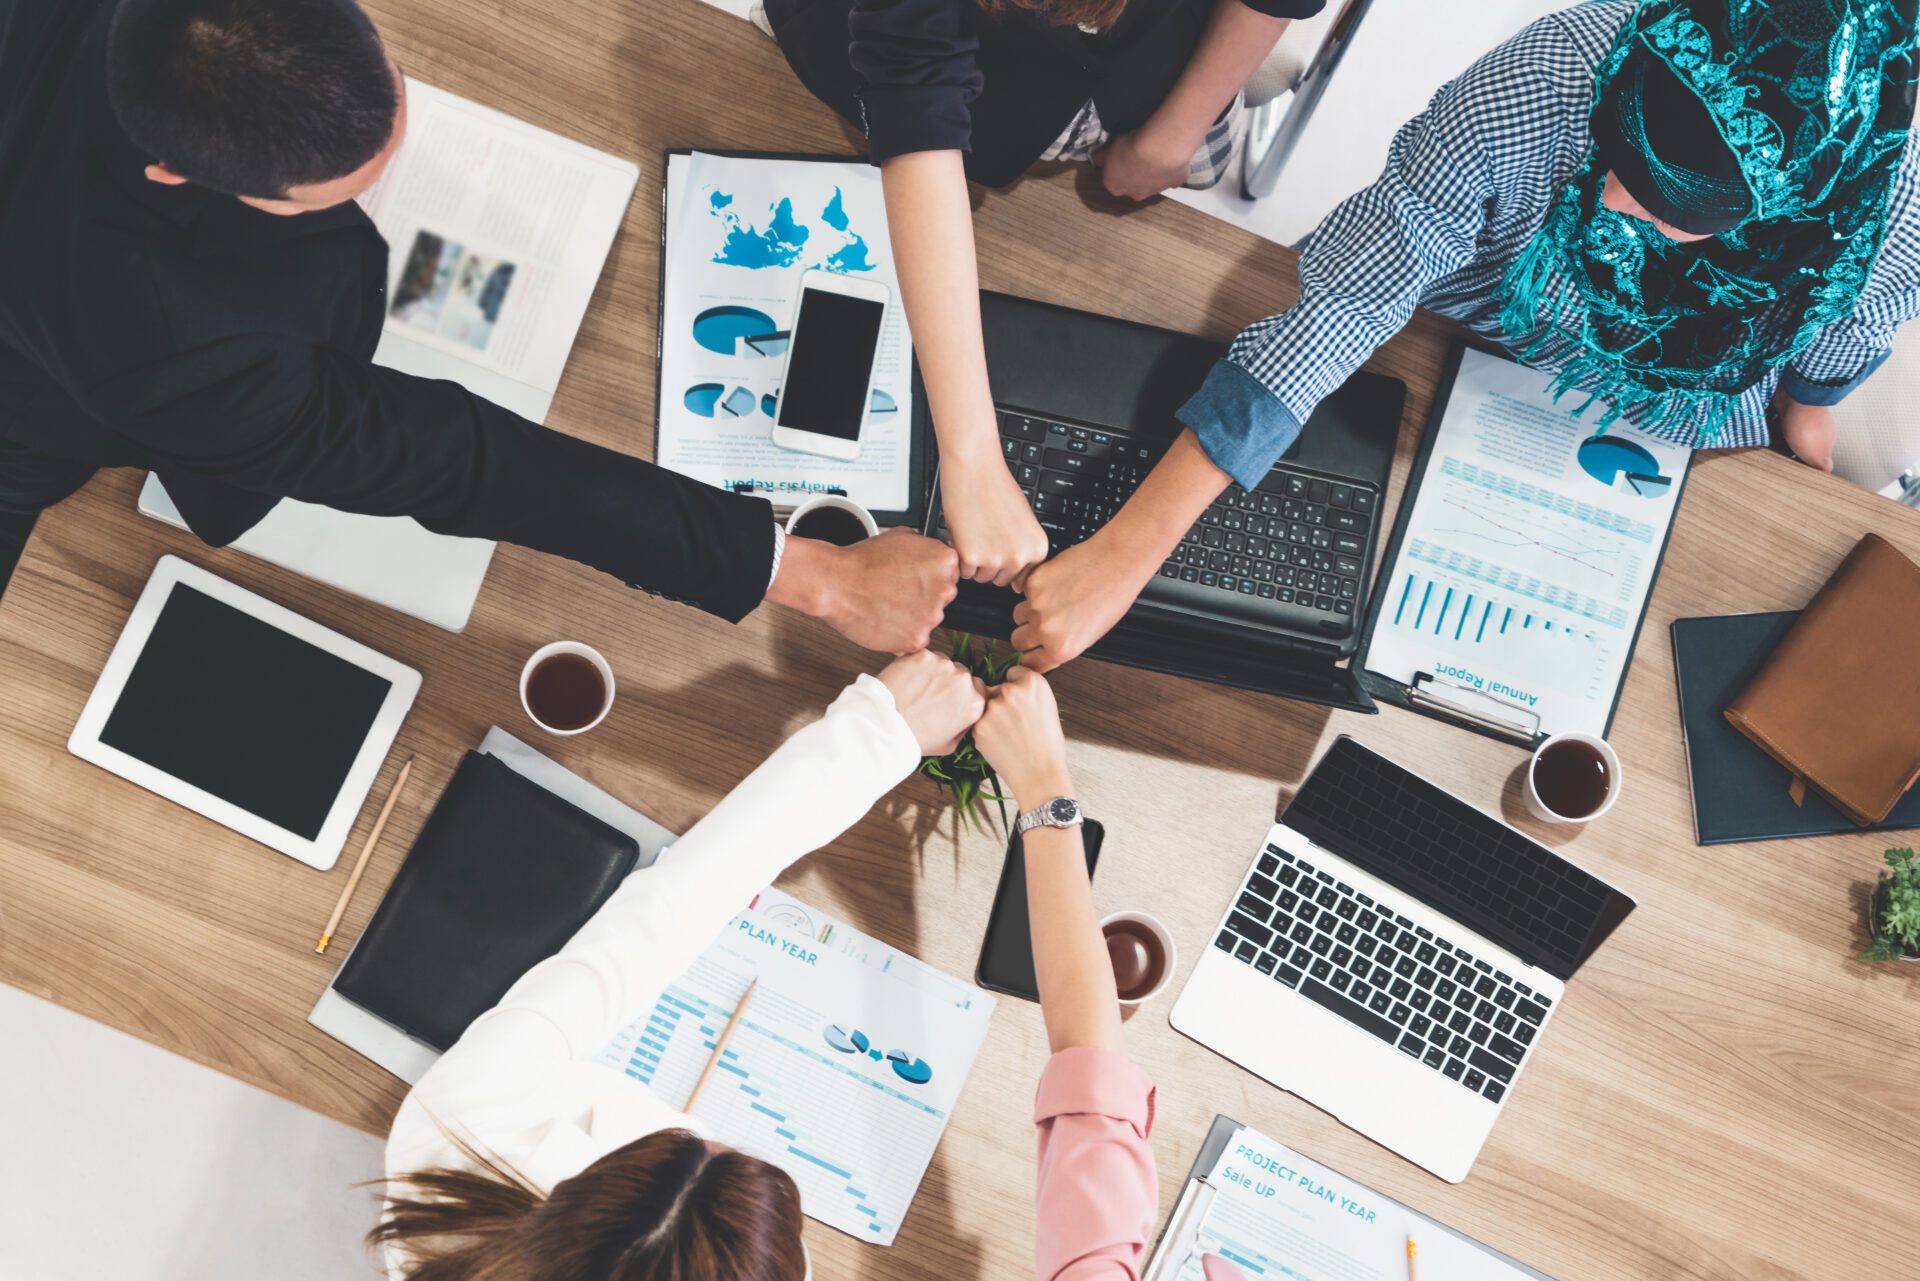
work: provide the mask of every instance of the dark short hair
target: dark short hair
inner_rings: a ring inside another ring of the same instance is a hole
[[[269,199],[284,198],[292,188],[342,178],[368,163],[390,141],[398,109],[398,93],[383,45],[372,23],[353,0],[119,0],[109,36],[107,64],[109,93],[120,124],[141,150],[192,182],[232,195]]]

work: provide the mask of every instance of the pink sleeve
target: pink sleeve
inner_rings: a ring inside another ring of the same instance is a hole
[[[1039,1281],[1136,1281],[1158,1214],[1159,1188],[1150,1139],[1156,1090],[1151,1080],[1122,1054],[1100,1048],[1076,1047],[1055,1054],[1040,1077],[1035,1108],[1038,1145],[1036,1272]]]

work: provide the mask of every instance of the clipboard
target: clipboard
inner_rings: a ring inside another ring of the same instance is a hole
[[[730,150],[678,147],[663,152],[658,239],[660,248],[656,310],[655,389],[655,429],[654,452],[657,459],[663,407],[663,369],[666,301],[669,243],[668,173],[672,157],[700,153],[727,158],[803,162],[868,164],[866,156]],[[912,362],[913,402],[909,438],[908,488],[912,501],[904,510],[875,510],[870,513],[880,527],[903,526],[916,530],[923,528],[929,513],[934,462],[931,415],[927,408],[916,355]],[[789,510],[794,505],[760,492],[774,502],[776,510]]]
[[[1377,629],[1392,593],[1385,588],[1399,569],[1405,538],[1466,353],[1471,350],[1510,361],[1512,357],[1495,345],[1456,339],[1450,346],[1403,494],[1399,498],[1393,529],[1374,579],[1359,645],[1350,663],[1362,688],[1375,699],[1443,720],[1492,738],[1533,749],[1547,738],[1539,713],[1516,702],[1443,677],[1418,672],[1408,684],[1368,669]],[[1603,738],[1610,730],[1675,523],[1670,519],[1661,537],[1646,597],[1627,635],[1626,653],[1601,732]],[[1691,456],[1673,485],[1673,507],[1677,514],[1692,461]]]
[[[1231,1143],[1247,1128],[1232,1117],[1216,1114],[1184,1183],[1180,1195],[1153,1248],[1141,1277],[1143,1281],[1174,1281],[1194,1256],[1200,1232],[1217,1191],[1208,1179]],[[1401,1211],[1420,1224],[1423,1232],[1444,1233],[1535,1281],[1555,1281],[1553,1277],[1368,1187],[1369,1195]]]

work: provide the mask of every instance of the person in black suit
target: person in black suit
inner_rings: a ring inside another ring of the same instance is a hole
[[[369,514],[410,516],[435,532],[510,541],[587,563],[634,585],[736,622],[768,599],[823,618],[860,645],[903,653],[923,647],[955,589],[956,555],[942,543],[898,530],[849,549],[783,535],[766,501],[730,494],[525,420],[454,385],[372,365],[386,310],[388,246],[353,199],[376,183],[406,133],[405,84],[364,12],[347,0],[0,0],[0,510],[31,514],[72,494],[100,467],[137,466],[157,472],[192,530],[214,546],[231,542],[286,496]]]

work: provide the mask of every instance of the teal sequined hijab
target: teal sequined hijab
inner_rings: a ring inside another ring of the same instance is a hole
[[[1806,348],[1825,326],[1851,312],[1883,238],[1890,187],[1914,116],[1915,0],[1646,0],[1627,21],[1596,75],[1595,133],[1604,109],[1613,133],[1650,149],[1634,108],[1640,82],[1670,73],[1695,94],[1719,136],[1720,171],[1655,153],[1640,158],[1663,196],[1741,211],[1732,227],[1700,242],[1675,243],[1646,222],[1607,209],[1600,200],[1607,167],[1596,148],[1499,286],[1500,321],[1509,345],[1521,358],[1559,369],[1554,389],[1584,388],[1603,405],[1602,427],[1626,413],[1650,428],[1686,431],[1711,444],[1744,391]],[[1583,323],[1568,327],[1555,311],[1569,281],[1585,311]],[[1747,190],[1727,190],[1735,172]]]

